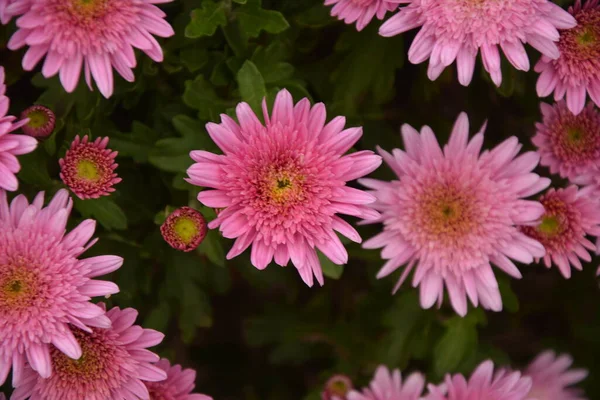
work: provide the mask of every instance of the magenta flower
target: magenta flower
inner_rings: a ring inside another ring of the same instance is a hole
[[[447,375],[443,384],[437,387],[431,384],[428,387],[429,392],[422,400],[526,400],[532,384],[531,378],[522,376],[520,372],[510,372],[502,368],[495,373],[492,361],[485,361],[476,369],[467,382],[463,375]]]
[[[50,356],[52,352],[60,352],[70,359],[81,358],[82,350],[73,332],[79,330],[91,331],[89,327],[110,328],[110,320],[105,315],[104,309],[90,302],[90,298],[117,293],[119,288],[113,283],[91,279],[117,270],[122,264],[122,258],[115,256],[99,256],[83,259],[78,257],[96,242],[91,239],[95,229],[95,221],[87,219],[69,233],[65,234],[68,218],[72,208],[72,203],[65,189],[57,193],[47,207],[43,207],[44,193],[39,193],[30,205],[23,195],[17,196],[9,206],[5,192],[0,190],[0,280],[0,313],[2,320],[0,327],[0,386],[4,381],[13,366],[13,385],[18,385],[24,378],[24,366],[26,362],[44,378],[50,377],[52,370]]]
[[[366,241],[362,246],[369,249],[382,248],[381,258],[388,260],[378,274],[378,278],[385,277],[405,265],[403,273],[394,291],[398,288],[414,268],[413,287],[420,286],[421,304],[425,309],[442,302],[445,284],[452,304],[457,313],[464,316],[467,311],[467,296],[475,307],[480,303],[485,308],[497,311],[502,310],[502,301],[491,263],[516,279],[522,275],[510,259],[528,264],[545,254],[542,244],[520,232],[519,226],[534,224],[545,212],[540,202],[523,200],[548,186],[551,181],[532,172],[540,160],[536,152],[529,152],[518,156],[521,146],[516,137],[510,138],[492,150],[480,154],[484,128],[468,141],[469,124],[467,115],[463,113],[459,117],[453,129],[449,142],[442,151],[432,130],[425,125],[420,133],[408,125],[401,127],[406,150],[393,149],[392,154],[380,149],[380,153],[399,178],[391,182],[363,178],[360,182],[371,189],[377,200],[373,207],[381,213],[381,218],[365,222],[372,223],[383,222],[383,232]]]
[[[0,66],[0,190],[15,191],[18,187],[18,181],[15,175],[19,172],[21,168],[16,156],[26,154],[32,152],[37,146],[37,142],[34,138],[23,135],[12,134],[12,132],[20,128],[28,122],[26,119],[15,123],[16,117],[7,115],[10,103],[9,99],[5,94],[6,89],[4,68]]]
[[[152,35],[167,37],[174,35],[172,27],[164,20],[165,14],[153,4],[170,2],[172,0],[112,0],[90,1],[40,0],[15,0],[12,7],[22,10],[23,14],[16,22],[19,29],[9,40],[8,46],[12,51],[29,45],[22,64],[25,70],[30,71],[46,56],[41,73],[47,78],[59,74],[61,82],[67,92],[72,92],[76,87],[83,67],[87,84],[92,89],[92,77],[104,97],[110,97],[113,92],[113,68],[126,80],[130,82],[134,81],[133,69],[136,65],[134,49],[140,49],[156,62],[161,62],[163,58],[162,48]]]
[[[200,394],[191,394],[195,386],[196,372],[191,369],[182,370],[180,365],[171,366],[167,359],[162,359],[154,365],[163,371],[167,374],[166,380],[155,382],[145,382],[151,400],[212,400],[212,397]]]
[[[205,219],[200,212],[189,207],[181,207],[170,214],[161,226],[160,230],[162,235],[165,240],[172,248],[186,252],[193,251],[199,246],[206,236],[207,232],[207,227]]]
[[[114,185],[122,181],[114,171],[119,165],[115,163],[115,159],[118,153],[107,148],[109,137],[98,138],[93,142],[88,141],[87,135],[82,138],[76,136],[65,156],[59,160],[61,169],[60,176],[64,183],[81,199],[95,199],[102,196],[106,196],[115,191]]]
[[[537,356],[531,364],[525,370],[524,374],[532,379],[532,385],[531,390],[525,399],[530,400],[586,400],[582,390],[569,387],[583,380],[587,377],[588,371],[581,369],[570,369],[573,362],[572,358],[565,354],[558,356],[552,351],[546,351]]]
[[[55,127],[55,121],[56,123],[55,115],[52,110],[44,106],[39,105],[35,105],[28,108],[22,112],[21,117],[23,119],[28,119],[27,124],[23,125],[22,129],[24,134],[40,139],[44,139],[51,135]]]
[[[398,8],[398,1],[390,0],[325,0],[325,6],[332,6],[331,15],[343,21],[347,24],[352,24],[356,23],[356,29],[359,31],[363,30],[371,21],[375,16],[381,20],[388,11],[392,11]]]
[[[307,285],[313,286],[313,273],[321,285],[325,282],[315,248],[337,264],[346,264],[349,255],[335,232],[336,231],[356,242],[362,241],[355,229],[336,214],[344,214],[365,218],[376,218],[379,214],[366,205],[376,200],[373,196],[359,190],[346,186],[346,182],[368,174],[380,165],[382,159],[370,151],[361,151],[343,156],[362,135],[361,127],[343,130],[346,118],[336,117],[325,126],[326,114],[324,104],[311,105],[307,98],[294,105],[290,92],[282,89],[277,96],[271,116],[263,101],[264,125],[257,117],[247,103],[240,103],[236,110],[239,124],[226,115],[222,115],[222,124],[207,123],[208,133],[225,154],[219,155],[200,150],[191,152],[191,158],[197,162],[188,169],[189,182],[195,185],[213,188],[199,193],[198,200],[208,207],[225,209],[207,226],[212,229],[219,227],[224,237],[236,240],[226,259],[236,257],[252,244],[251,261],[257,269],[264,269],[274,259],[278,265],[285,266],[291,260]]]
[[[158,361],[160,357],[146,349],[162,342],[164,335],[159,332],[133,325],[138,315],[136,310],[129,308],[122,310],[116,307],[105,313],[112,325],[105,329],[95,329],[88,332],[80,329],[73,328],[74,337],[81,348],[81,357],[77,360],[68,357],[55,347],[51,348],[49,360],[52,364],[54,372],[50,377],[44,378],[27,366],[23,372],[23,377],[13,393],[11,400],[39,399],[58,400],[109,399],[149,399],[149,392],[144,383],[164,380],[168,377],[166,372],[152,363]],[[104,304],[100,302],[100,309],[105,310]]]
[[[540,73],[537,85],[537,92],[540,97],[545,97],[554,92],[554,98],[557,102],[566,96],[567,107],[575,114],[579,114],[584,108],[587,94],[600,107],[600,0],[588,0],[583,6],[581,0],[576,0],[575,5],[569,8],[569,12],[574,16],[578,24],[575,28],[561,31],[558,45],[560,52],[560,57],[556,58],[544,55],[535,66],[535,71]]]
[[[480,1],[466,0],[397,0],[396,3],[410,3],[382,25],[379,33],[383,36],[393,36],[418,27],[422,27],[411,45],[408,55],[410,61],[416,65],[429,59],[428,77],[432,80],[437,79],[444,69],[456,60],[459,82],[466,87],[471,83],[477,54],[480,50],[484,67],[496,85],[500,86],[502,79],[499,45],[511,64],[519,70],[528,71],[530,67],[529,59],[523,44],[528,43],[550,59],[559,58],[559,51],[556,43],[559,39],[558,29],[567,29],[576,25],[575,19],[568,13],[550,1],[543,0]]]
[[[578,270],[582,270],[581,259],[589,263],[592,258],[588,251],[596,251],[596,245],[587,239],[586,235],[600,236],[600,204],[595,196],[590,195],[589,190],[579,191],[576,186],[571,186],[566,189],[551,189],[539,199],[545,209],[540,223],[535,226],[525,226],[521,228],[523,233],[541,243],[545,247],[546,253],[542,260],[548,269],[553,263],[557,265],[562,275],[567,279],[571,277],[571,265]]]
[[[423,375],[419,373],[414,373],[410,375],[403,381],[400,371],[397,369],[391,372],[383,365],[377,368],[374,378],[371,382],[369,387],[364,389],[360,392],[354,390],[349,393],[347,397],[348,400],[419,400],[425,386],[425,380]]]
[[[600,114],[591,103],[578,115],[571,114],[564,101],[560,101],[553,106],[541,102],[541,110],[543,118],[543,122],[535,124],[537,132],[531,141],[536,145],[541,156],[540,164],[549,168],[550,172],[572,180],[583,174],[600,169]]]
[[[347,394],[351,391],[353,387],[352,382],[347,376],[338,374],[331,377],[325,384],[324,390],[321,393],[321,400],[346,400]]]

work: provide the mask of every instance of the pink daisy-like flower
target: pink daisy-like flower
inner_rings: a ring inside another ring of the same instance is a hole
[[[550,59],[559,58],[559,51],[556,43],[559,39],[558,29],[571,28],[577,24],[573,17],[558,6],[547,0],[397,0],[396,3],[410,3],[382,25],[379,32],[383,36],[393,36],[418,27],[422,27],[411,45],[408,55],[410,61],[416,65],[429,59],[428,77],[432,80],[437,79],[444,69],[456,60],[459,82],[467,87],[472,79],[477,55],[480,49],[484,67],[496,85],[500,86],[502,79],[499,45],[511,64],[519,70],[527,71],[530,67],[529,59],[523,44],[528,43]]]
[[[376,371],[374,378],[371,382],[369,387],[364,389],[360,392],[354,390],[348,393],[347,400],[419,400],[425,386],[425,380],[422,374],[418,373],[414,373],[410,375],[403,381],[400,371],[396,369],[391,372],[384,366],[379,366]]]
[[[162,236],[169,245],[174,248],[186,252],[193,251],[199,246],[206,236],[207,232],[207,226],[203,216],[200,212],[189,207],[181,207],[170,214],[160,228]]]
[[[136,65],[134,48],[140,49],[156,62],[163,61],[163,54],[160,45],[152,35],[168,38],[174,34],[172,27],[163,19],[167,15],[153,4],[170,2],[172,0],[16,0],[8,9],[12,8],[22,10],[23,14],[16,22],[19,29],[9,40],[8,46],[12,51],[29,45],[22,63],[25,70],[30,71],[46,56],[41,73],[47,78],[59,74],[61,82],[67,92],[72,92],[76,87],[83,67],[87,84],[92,89],[92,77],[104,97],[109,98],[113,92],[113,68],[127,81],[134,82],[134,75],[132,70]]]
[[[167,374],[166,380],[155,382],[147,382],[145,383],[150,395],[150,400],[212,400],[212,397],[201,394],[190,394],[195,386],[196,372],[191,369],[182,370],[180,365],[171,366],[167,359],[162,359],[154,365],[159,368]]]
[[[118,288],[115,283],[91,279],[117,270],[122,264],[122,258],[115,256],[101,256],[79,259],[81,255],[97,241],[91,239],[95,229],[95,221],[87,220],[65,235],[67,221],[72,208],[72,202],[65,189],[57,193],[47,207],[43,207],[44,193],[39,193],[31,204],[20,194],[9,205],[5,191],[0,191],[0,321],[0,385],[4,382],[12,366],[14,386],[24,378],[24,366],[26,362],[43,377],[50,377],[52,370],[50,356],[52,352],[62,352],[67,358],[76,359],[81,358],[82,350],[73,333],[75,329],[89,331],[91,327],[110,328],[110,321],[105,315],[104,309],[90,302],[90,298],[117,293]]]
[[[554,174],[558,173],[562,177],[572,179],[586,173],[600,168],[600,113],[595,109],[593,104],[589,103],[582,113],[575,115],[569,111],[564,101],[560,101],[553,106],[541,102],[541,110],[543,118],[543,122],[535,124],[537,132],[532,141],[538,148],[541,158],[540,164],[550,168],[550,172]]]
[[[139,312],[130,308],[122,310],[116,307],[105,313],[112,324],[108,329],[94,329],[88,332],[73,327],[73,332],[76,342],[81,348],[81,357],[77,360],[68,357],[55,347],[51,347],[49,360],[53,367],[53,374],[45,379],[27,366],[23,372],[23,377],[13,393],[11,400],[20,400],[29,399],[36,400],[131,399],[150,400],[150,394],[144,382],[161,381],[167,379],[167,372],[151,363],[159,361],[159,356],[146,349],[160,344],[164,337],[163,333],[133,325]],[[105,309],[104,303],[100,303],[100,309]]]
[[[549,186],[550,180],[531,172],[538,165],[539,155],[534,151],[518,156],[521,146],[516,137],[511,137],[492,150],[480,154],[484,128],[469,141],[469,124],[467,115],[462,113],[455,124],[449,142],[442,151],[432,130],[425,125],[420,133],[408,125],[401,127],[406,150],[393,149],[392,154],[380,149],[380,154],[400,179],[390,182],[367,179],[360,180],[378,200],[373,207],[381,213],[381,218],[365,222],[385,224],[383,232],[366,241],[362,247],[370,249],[382,248],[381,257],[388,260],[378,274],[378,278],[383,278],[407,263],[395,291],[415,268],[413,287],[420,286],[421,306],[430,308],[437,301],[440,306],[446,285],[452,305],[457,313],[464,316],[467,311],[467,296],[476,307],[480,303],[485,308],[497,311],[502,310],[502,301],[491,263],[517,279],[522,275],[510,259],[525,263],[532,263],[535,257],[544,257],[543,245],[520,232],[519,226],[534,224],[545,212],[540,202],[523,200]]]
[[[61,169],[60,176],[64,183],[81,199],[94,199],[102,196],[106,196],[115,191],[114,185],[122,181],[114,171],[119,165],[115,163],[115,159],[118,153],[107,148],[109,137],[98,138],[93,142],[88,141],[87,134],[82,140],[77,135],[65,155],[59,162]]]
[[[552,351],[546,351],[537,356],[531,364],[525,370],[524,374],[532,379],[532,389],[526,397],[527,400],[586,400],[582,390],[568,387],[580,382],[587,377],[588,372],[583,369],[570,369],[573,362],[572,358],[565,354],[558,356]]]
[[[333,375],[326,383],[324,389],[321,393],[321,400],[345,400],[347,395],[353,388],[352,381],[347,376],[343,375]]]
[[[544,55],[535,66],[535,71],[540,73],[537,84],[537,92],[540,97],[549,96],[553,91],[556,102],[566,96],[567,107],[575,114],[579,114],[584,108],[587,94],[600,107],[600,0],[588,0],[583,6],[581,0],[577,0],[574,6],[570,7],[569,11],[575,18],[578,24],[575,28],[561,31],[558,45],[561,57],[553,58]]]
[[[237,239],[227,255],[227,260],[235,257],[252,245],[251,262],[257,269],[264,269],[274,259],[278,265],[285,266],[291,260],[307,285],[313,286],[313,273],[320,285],[325,282],[315,247],[336,264],[346,264],[349,255],[335,232],[336,231],[356,242],[362,241],[356,230],[336,214],[344,214],[365,218],[377,218],[378,214],[366,205],[376,200],[373,196],[357,189],[346,186],[346,182],[363,176],[375,170],[381,163],[381,158],[370,151],[361,151],[343,156],[362,135],[362,128],[344,129],[345,117],[337,117],[327,124],[325,106],[320,103],[312,107],[306,97],[295,105],[289,92],[283,89],[277,96],[271,116],[263,100],[264,125],[257,117],[247,103],[240,103],[236,110],[239,124],[223,113],[221,124],[207,123],[208,133],[225,154],[219,155],[203,151],[192,151],[191,156],[196,163],[187,170],[191,184],[217,189],[199,192],[198,200],[208,207],[225,209],[208,225],[210,229],[219,227],[224,237]]]
[[[9,98],[5,95],[6,89],[4,68],[0,66],[0,190],[16,191],[18,187],[18,181],[15,174],[19,172],[21,168],[16,156],[26,154],[32,152],[37,146],[37,142],[34,138],[23,135],[12,134],[12,132],[20,128],[29,121],[26,119],[15,123],[16,117],[7,115],[10,103]]]
[[[366,27],[375,16],[381,20],[388,11],[392,11],[398,8],[397,1],[389,0],[325,0],[325,6],[332,6],[331,15],[343,21],[347,24],[352,24],[356,23],[357,30],[360,31]]]
[[[520,372],[510,372],[505,369],[501,369],[494,373],[494,366],[492,361],[486,361],[480,364],[467,381],[463,375],[457,374],[452,376],[447,375],[443,384],[439,386],[428,384],[429,393],[422,400],[525,400],[530,390],[532,383],[531,378],[522,376]]]
[[[594,196],[590,196],[589,190],[579,191],[576,186],[571,186],[566,189],[551,189],[539,199],[546,210],[537,226],[527,226],[521,227],[523,233],[541,243],[545,247],[546,253],[542,260],[548,269],[553,263],[557,265],[562,275],[567,279],[571,277],[571,265],[578,270],[582,270],[581,259],[589,263],[592,258],[588,251],[595,251],[596,245],[587,239],[586,235],[600,236],[600,204]]]

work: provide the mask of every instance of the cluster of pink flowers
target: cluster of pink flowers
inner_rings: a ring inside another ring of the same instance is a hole
[[[493,361],[485,361],[479,365],[468,379],[461,374],[447,375],[441,385],[427,384],[424,376],[416,372],[404,378],[398,369],[391,371],[383,365],[378,367],[369,386],[361,390],[354,390],[349,377],[335,376],[327,383],[321,396],[323,400],[494,400],[585,400],[581,391],[573,386],[587,377],[587,370],[571,368],[573,361],[567,354],[557,356],[554,352],[546,351],[536,357],[530,365],[522,372],[501,368],[495,370]],[[344,381],[344,386],[337,386],[336,391],[332,391],[332,383]]]

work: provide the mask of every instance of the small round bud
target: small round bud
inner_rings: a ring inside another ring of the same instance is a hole
[[[207,233],[207,225],[205,220],[201,213],[189,207],[181,207],[170,214],[162,225],[160,229],[163,237],[168,244],[175,249],[186,252],[196,249],[204,239]]]

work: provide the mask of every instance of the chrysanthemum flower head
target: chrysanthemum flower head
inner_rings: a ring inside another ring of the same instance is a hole
[[[77,85],[83,67],[86,80],[91,89],[93,79],[102,95],[108,98],[113,94],[113,68],[127,81],[134,81],[133,69],[136,65],[134,48],[140,49],[156,62],[161,62],[163,58],[162,48],[153,36],[168,37],[174,34],[172,27],[164,20],[165,14],[153,4],[164,3],[172,0],[15,0],[11,7],[22,10],[23,15],[17,19],[18,31],[9,39],[8,47],[13,50],[29,46],[22,63],[25,70],[30,71],[46,56],[41,73],[47,78],[59,74],[61,82],[67,92],[72,92]]]
[[[578,114],[584,109],[587,95],[600,107],[600,0],[588,0],[584,3],[580,0],[576,0],[576,4],[568,9],[577,21],[577,26],[571,29],[561,31],[558,45],[561,57],[553,58],[544,55],[535,66],[535,71],[540,73],[537,84],[537,92],[540,97],[545,97],[554,92],[554,97],[557,101],[566,97],[567,106],[574,114]]]
[[[498,46],[502,49],[508,60],[516,69],[527,71],[530,67],[529,59],[523,44],[528,43],[550,59],[559,58],[559,51],[556,43],[560,37],[557,29],[564,29],[574,27],[577,22],[570,14],[548,0],[399,0],[398,3],[410,3],[382,25],[379,33],[384,36],[393,36],[417,27],[421,27],[408,52],[410,62],[417,64],[429,59],[428,77],[432,80],[437,79],[444,69],[456,60],[459,82],[467,87],[472,79],[477,54],[480,50],[484,67],[496,85],[500,86],[502,79],[500,54]]]
[[[425,380],[423,375],[419,373],[414,373],[410,375],[403,380],[400,372],[398,369],[390,371],[383,365],[378,367],[372,380],[369,387],[365,388],[360,392],[354,390],[349,393],[347,397],[348,400],[419,400],[425,386]]]
[[[39,105],[35,105],[26,109],[21,115],[21,119],[28,119],[28,121],[22,128],[24,134],[41,139],[45,138],[51,135],[55,126],[55,114],[49,108]]]
[[[82,351],[81,357],[75,360],[68,357],[55,347],[51,348],[49,359],[53,367],[53,375],[43,378],[30,368],[26,367],[23,372],[23,379],[16,387],[11,400],[40,399],[56,400],[109,399],[149,399],[149,393],[144,382],[162,381],[167,378],[167,372],[151,363],[159,361],[159,356],[146,349],[160,343],[164,337],[162,333],[134,325],[138,312],[132,308],[121,310],[116,306],[105,314],[112,326],[105,329],[94,329],[88,332],[77,328],[73,328],[74,337]],[[100,303],[100,308],[105,309],[104,304]]]
[[[26,119],[15,123],[16,117],[7,115],[10,103],[9,98],[5,95],[6,89],[4,68],[0,66],[0,190],[16,191],[18,187],[18,181],[15,175],[19,172],[21,168],[16,156],[26,154],[32,152],[37,146],[37,141],[33,138],[28,136],[13,134],[11,132],[15,131],[28,122]]]
[[[198,200],[208,207],[225,209],[208,225],[210,229],[219,227],[224,237],[237,239],[227,256],[230,260],[252,245],[251,262],[256,268],[263,269],[273,260],[283,267],[291,260],[306,283],[313,285],[313,275],[323,285],[323,276],[316,249],[320,250],[336,264],[345,264],[349,256],[335,231],[357,242],[361,240],[355,229],[336,214],[345,214],[365,218],[375,218],[379,214],[366,205],[375,200],[373,196],[356,189],[346,186],[346,182],[362,176],[376,169],[381,164],[381,158],[370,151],[361,151],[343,156],[362,135],[362,128],[344,129],[345,119],[337,116],[325,126],[326,114],[324,104],[310,105],[309,99],[303,99],[295,105],[289,92],[283,89],[277,96],[271,116],[263,101],[264,125],[246,103],[239,104],[236,110],[239,123],[223,114],[221,124],[209,123],[207,127],[208,133],[225,154],[219,155],[203,151],[192,151],[191,156],[196,163],[188,169],[189,183],[216,189],[199,192]]]
[[[351,380],[347,376],[338,374],[331,377],[325,384],[324,390],[321,393],[321,400],[345,400],[347,395],[352,389],[353,385]]]
[[[375,17],[381,20],[388,11],[392,11],[398,8],[398,1],[378,0],[325,0],[325,6],[332,6],[331,15],[343,21],[347,24],[352,24],[356,23],[356,28],[359,32],[366,27],[371,21]]]
[[[77,135],[65,155],[59,162],[61,169],[60,176],[64,183],[81,199],[98,198],[102,196],[106,196],[115,191],[114,185],[122,181],[114,171],[119,165],[115,163],[115,159],[118,153],[107,148],[109,137],[97,138],[94,142],[90,142],[87,135],[81,139]]]
[[[579,115],[574,115],[567,107],[565,101],[560,101],[552,106],[545,103],[541,103],[541,110],[544,121],[536,124],[536,134],[531,141],[538,147],[541,158],[540,164],[549,167],[551,173],[558,173],[562,177],[572,179],[586,173],[600,168],[600,114],[591,102]]]
[[[421,306],[430,308],[436,301],[441,304],[446,285],[453,308],[462,316],[467,312],[467,296],[476,307],[480,303],[485,308],[497,311],[502,310],[502,301],[491,263],[517,279],[522,275],[510,259],[529,264],[536,257],[543,257],[545,253],[542,245],[519,231],[520,226],[535,223],[545,212],[540,202],[523,199],[542,190],[551,182],[531,172],[538,165],[539,157],[534,151],[518,156],[521,146],[516,137],[511,137],[492,150],[480,153],[483,142],[483,129],[468,141],[469,122],[465,113],[459,116],[449,141],[442,151],[432,130],[426,126],[419,132],[406,124],[401,128],[406,150],[394,149],[391,154],[383,150],[379,152],[399,178],[391,183],[366,178],[359,182],[370,188],[377,201],[373,207],[381,213],[381,218],[366,222],[385,224],[383,232],[365,242],[364,248],[383,248],[381,255],[387,261],[377,276],[381,279],[407,263],[395,291],[415,267],[413,286],[420,286]]]
[[[169,245],[174,248],[181,251],[188,252],[196,249],[205,238],[207,231],[206,223],[201,213],[189,207],[181,207],[170,214],[160,228],[162,236]]]
[[[166,380],[155,382],[144,382],[149,392],[151,400],[212,400],[212,397],[201,394],[191,394],[195,386],[196,372],[191,369],[184,369],[179,365],[175,365],[171,366],[170,362],[166,359],[162,359],[154,365],[159,368],[167,374]]]
[[[2,322],[0,326],[0,385],[4,382],[12,366],[13,374],[13,385],[18,384],[23,377],[26,362],[43,377],[49,377],[52,371],[50,355],[59,352],[67,358],[76,359],[82,356],[82,350],[76,337],[75,330],[91,331],[89,327],[109,328],[111,321],[105,315],[105,310],[89,301],[91,297],[113,294],[119,292],[115,283],[91,279],[116,270],[122,265],[122,258],[110,255],[79,259],[80,255],[96,242],[91,239],[95,229],[95,221],[87,219],[69,233],[65,232],[72,205],[66,190],[62,190],[57,193],[47,207],[43,207],[44,193],[39,193],[31,204],[20,194],[9,205],[5,191],[0,191],[0,315]]]
[[[431,384],[428,385],[429,393],[422,399],[425,400],[511,400],[526,400],[532,384],[531,378],[523,376],[520,372],[510,372],[505,369],[501,369],[494,373],[494,366],[492,361],[486,361],[479,365],[467,382],[463,375],[457,374],[452,376],[447,375],[443,384],[437,387]]]
[[[578,383],[587,377],[588,372],[583,369],[571,369],[573,361],[569,355],[563,354],[557,357],[555,353],[551,351],[546,351],[537,356],[531,364],[525,370],[524,374],[532,379],[532,386],[530,391],[526,398],[528,400],[586,400],[582,390],[569,387]]]
[[[589,263],[592,258],[588,251],[595,251],[596,245],[587,239],[586,235],[600,236],[600,203],[597,198],[591,195],[590,190],[579,191],[576,186],[571,186],[565,189],[551,189],[539,199],[545,209],[545,211],[539,224],[532,226],[525,226],[521,228],[526,235],[540,242],[545,247],[546,253],[543,258],[545,266],[550,268],[553,263],[557,265],[562,275],[566,278],[571,278],[571,265],[578,270],[582,270],[581,259]]]

